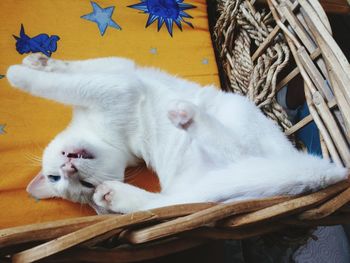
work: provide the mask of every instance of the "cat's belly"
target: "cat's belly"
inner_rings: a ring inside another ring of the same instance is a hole
[[[204,176],[218,164],[214,161],[203,152],[196,142],[192,141],[182,133],[177,137],[176,136],[166,144],[154,151],[154,160],[151,164],[153,169],[157,172],[162,190],[166,191],[169,188],[175,189],[176,184],[187,184],[195,183],[200,178]]]

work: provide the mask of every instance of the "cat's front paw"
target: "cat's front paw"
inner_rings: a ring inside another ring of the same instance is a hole
[[[109,186],[105,184],[101,184],[96,187],[93,197],[94,203],[101,207],[107,208],[112,205],[111,204],[113,198],[114,193],[113,189]]]
[[[119,213],[127,213],[137,211],[139,203],[135,201],[134,195],[132,190],[130,191],[131,186],[121,182],[117,181],[106,181],[96,187],[95,192],[93,196],[93,200],[96,205],[104,208],[111,211]]]
[[[23,90],[29,90],[30,84],[29,86],[28,80],[28,76],[30,79],[30,74],[27,69],[24,66],[20,65],[12,65],[14,66],[10,66],[7,71],[6,76],[7,79],[11,85],[11,86],[22,89]]]
[[[195,115],[196,111],[196,106],[191,103],[186,101],[182,101],[178,100],[171,103],[169,107],[168,113],[168,117],[171,122],[178,128],[186,130],[191,126],[194,120]]]
[[[46,71],[51,71],[52,69],[51,62],[52,59],[48,57],[43,54],[39,53],[34,53],[25,57],[22,62],[23,64],[24,65],[34,69]]]

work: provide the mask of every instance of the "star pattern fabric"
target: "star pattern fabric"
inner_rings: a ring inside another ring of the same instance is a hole
[[[16,50],[14,35],[20,36],[21,23],[24,23],[25,32],[30,38],[42,33],[54,34],[60,37],[57,52],[51,55],[58,59],[84,59],[115,56],[129,58],[141,65],[159,68],[203,85],[220,84],[208,27],[206,0],[184,1],[198,4],[197,9],[190,9],[189,13],[193,15],[194,19],[184,18],[197,26],[192,31],[182,20],[183,33],[174,24],[174,38],[170,37],[164,22],[161,32],[157,32],[157,20],[145,30],[148,15],[127,6],[141,2],[140,0],[113,0],[109,1],[95,0],[46,0],[24,1],[0,0],[0,20],[4,26],[0,29],[2,55],[0,61],[0,76],[5,75],[0,81],[0,167],[6,172],[6,176],[1,176],[0,185],[0,211],[6,211],[6,215],[0,217],[0,228],[10,227],[95,214],[88,206],[56,198],[49,200],[36,202],[25,190],[26,183],[32,180],[34,175],[40,171],[40,167],[32,165],[31,156],[41,156],[43,148],[71,121],[71,108],[52,101],[38,98],[12,88],[6,78],[6,70],[10,65],[17,64],[25,55],[20,55]],[[141,167],[137,167],[130,172],[129,182],[148,191],[156,192],[160,190],[157,178],[153,172]],[[94,12],[92,1],[96,2],[103,10],[114,5],[114,12],[106,18],[115,21],[123,30],[118,30],[108,25],[102,37],[97,23],[80,17]],[[203,58],[209,58],[209,64],[204,66],[201,62]],[[64,14],[64,20],[57,24],[57,19]],[[51,124],[54,117],[55,125]],[[158,13],[152,8],[153,13]]]
[[[105,33],[108,26],[112,27],[118,30],[121,30],[121,27],[114,21],[113,21],[111,17],[112,17],[114,10],[115,7],[113,6],[105,8],[101,8],[96,2],[91,1],[91,4],[93,8],[93,12],[85,15],[81,16],[81,18],[97,23],[101,35],[102,37]]]

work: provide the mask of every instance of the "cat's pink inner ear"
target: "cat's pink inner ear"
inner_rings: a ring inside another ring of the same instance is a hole
[[[26,189],[27,192],[34,197],[40,199],[50,198],[55,196],[54,190],[50,182],[49,182],[47,177],[42,174],[40,171],[28,185]]]

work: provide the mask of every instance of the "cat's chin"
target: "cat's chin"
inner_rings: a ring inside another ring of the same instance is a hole
[[[77,199],[73,198],[75,199],[69,198],[65,198],[64,196],[64,200],[65,199],[72,202],[77,203],[84,204],[88,204],[91,202],[88,200],[92,198],[75,198]]]
[[[85,190],[79,193],[78,192],[74,193],[66,193],[61,196],[61,198],[65,199],[72,202],[83,204],[88,204],[91,202],[94,191],[94,188],[93,188],[89,190]]]

